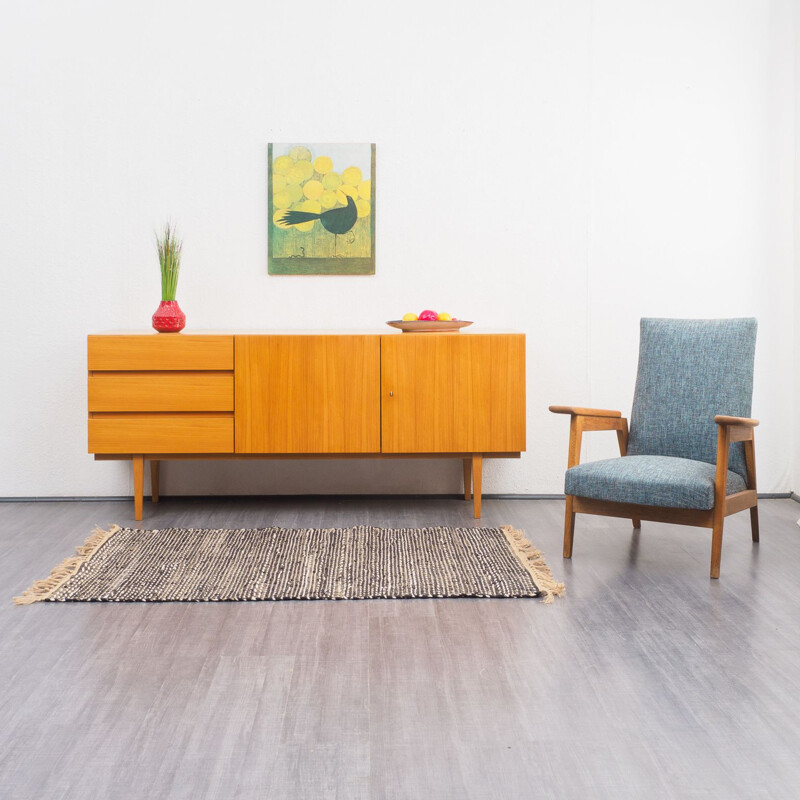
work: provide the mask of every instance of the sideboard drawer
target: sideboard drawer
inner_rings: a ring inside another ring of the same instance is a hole
[[[147,335],[89,335],[88,340],[88,371],[115,371],[174,370],[186,371],[199,370],[234,370],[234,349],[233,336],[166,334]]]
[[[162,411],[234,411],[234,373],[201,372],[96,372],[88,377],[88,407],[90,412]]]
[[[88,452],[100,454],[143,453],[153,454],[164,453],[234,453],[234,427],[232,415],[174,414],[142,414],[138,415],[124,415],[92,416],[88,422]]]

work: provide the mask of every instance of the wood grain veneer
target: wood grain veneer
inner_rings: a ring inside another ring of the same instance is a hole
[[[297,336],[235,336],[236,370],[236,453],[362,453],[381,452],[380,411],[380,338],[376,336]]]
[[[89,375],[88,390],[88,411],[234,411],[234,378],[232,372],[187,372],[96,372]]]
[[[151,414],[147,415],[120,415],[90,418],[88,422],[90,452],[101,454],[106,453],[142,453],[155,454],[179,452],[184,453],[210,453],[233,452],[234,438],[233,416],[209,416],[197,414]]]
[[[525,449],[525,340],[522,334],[492,335],[406,335],[400,336],[384,336],[381,341],[382,377],[382,448],[384,452],[420,452],[459,451],[467,452],[520,451]]]
[[[141,371],[139,370],[232,370],[234,366],[233,337],[210,335],[155,334],[150,336],[134,335],[89,335],[88,340],[88,367],[89,371],[100,370]]]

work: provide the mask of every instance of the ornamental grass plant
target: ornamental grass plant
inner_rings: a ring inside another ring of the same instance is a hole
[[[167,222],[164,226],[163,231],[156,234],[156,243],[160,261],[161,277],[162,301],[175,301],[179,274],[182,248],[182,242],[178,237],[174,224]]]

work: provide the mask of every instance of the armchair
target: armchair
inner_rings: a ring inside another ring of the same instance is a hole
[[[719,578],[724,518],[750,508],[752,542],[759,542],[754,445],[754,430],[759,421],[750,418],[755,344],[757,324],[755,319],[699,320],[642,319],[639,361],[630,427],[619,411],[550,405],[550,412],[570,415],[570,434],[565,488],[566,500],[563,557],[572,557],[576,513],[629,518],[637,529],[643,520],[691,525],[712,528],[711,578]],[[621,457],[580,464],[581,442],[584,431],[615,430]]]

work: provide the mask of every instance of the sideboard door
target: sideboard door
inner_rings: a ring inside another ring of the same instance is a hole
[[[380,336],[318,335],[242,335],[235,337],[235,447],[237,453],[319,454],[330,453],[380,453]]]
[[[406,334],[382,336],[381,349],[382,417],[382,451],[388,453],[411,453],[520,452],[525,450],[525,339],[523,334]]]

